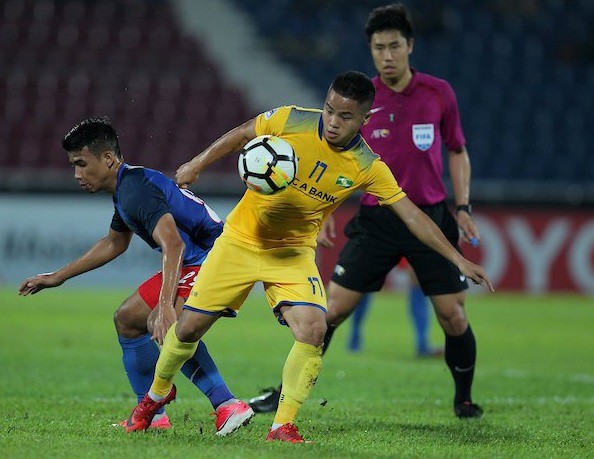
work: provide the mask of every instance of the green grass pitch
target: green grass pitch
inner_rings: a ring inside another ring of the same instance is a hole
[[[420,360],[413,357],[411,328],[402,295],[378,294],[365,327],[364,351],[354,354],[345,351],[349,322],[338,331],[314,392],[299,414],[297,423],[303,435],[316,441],[310,445],[292,445],[264,442],[264,437],[272,421],[272,414],[257,415],[249,426],[226,438],[215,437],[209,402],[180,375],[177,379],[180,398],[167,409],[175,427],[170,431],[128,434],[110,425],[125,418],[135,403],[122,368],[120,351],[112,323],[112,314],[128,291],[73,290],[65,287],[24,298],[17,297],[15,289],[0,289],[0,457],[108,457],[113,458],[214,457],[370,457],[594,457],[594,302],[592,298],[573,296],[473,295],[466,306],[478,341],[478,360],[473,396],[485,409],[483,420],[463,421],[454,418],[452,407],[453,383],[443,360]],[[237,319],[221,319],[204,339],[233,392],[240,398],[252,397],[260,388],[276,384],[292,340],[289,330],[277,324],[260,295],[251,296]],[[433,342],[441,341],[441,332],[434,320]]]

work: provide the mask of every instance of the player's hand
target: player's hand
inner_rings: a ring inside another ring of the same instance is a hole
[[[25,296],[29,294],[34,294],[46,288],[50,288],[58,286],[62,284],[65,280],[59,277],[56,272],[51,273],[44,273],[33,276],[29,278],[22,282],[19,288],[19,295]]]
[[[486,273],[482,267],[468,260],[463,258],[462,263],[458,266],[462,274],[473,281],[476,285],[483,285],[488,288],[491,292],[495,291],[491,281]]]
[[[480,236],[477,225],[473,221],[471,216],[467,212],[461,211],[456,214],[457,223],[462,233],[462,238],[464,242],[472,244],[474,247],[478,247],[481,241]]]
[[[190,184],[194,182],[198,179],[199,173],[193,166],[192,161],[190,161],[183,164],[178,168],[176,172],[175,177],[176,182],[180,188],[187,188]]]
[[[330,248],[334,247],[334,240],[336,236],[335,226],[335,222],[334,217],[330,215],[323,225],[317,237],[317,243],[326,248]]]
[[[149,317],[148,321],[152,321],[152,327],[150,324],[148,329],[152,329],[152,339],[156,341],[160,345],[162,345],[166,334],[170,327],[174,324],[177,319],[177,316],[175,310],[171,305],[163,307],[159,304],[153,311]]]

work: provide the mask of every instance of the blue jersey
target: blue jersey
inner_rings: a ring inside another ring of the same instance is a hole
[[[172,215],[176,223],[179,233],[185,244],[184,265],[199,265],[203,262],[217,237],[222,233],[223,223],[214,211],[189,191],[180,189],[173,181],[158,171],[138,166],[123,164],[118,172],[116,190],[113,199],[115,210],[110,227],[115,231],[122,232],[132,231],[156,250],[161,251],[160,247],[153,238],[152,234],[160,218],[167,213]]]

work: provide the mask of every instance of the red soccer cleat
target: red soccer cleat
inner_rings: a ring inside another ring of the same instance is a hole
[[[136,406],[127,420],[125,426],[126,432],[139,431],[148,429],[151,425],[152,420],[156,413],[160,408],[174,400],[176,396],[176,388],[174,384],[171,390],[165,398],[158,402],[151,399],[147,393],[140,403]]]
[[[162,414],[164,415],[158,419],[153,419],[147,430],[164,430],[171,429],[172,427],[170,420],[166,414]],[[115,427],[126,427],[128,419],[126,419],[117,424],[111,424]]]
[[[287,423],[274,430],[270,430],[266,438],[267,441],[280,441],[294,443],[314,443],[310,440],[304,440],[302,436],[298,432],[298,428],[293,424]]]
[[[237,401],[237,402],[218,408],[214,414],[216,417],[215,425],[217,430],[216,435],[225,436],[233,432],[243,426],[247,425],[255,413],[248,404],[242,401]]]

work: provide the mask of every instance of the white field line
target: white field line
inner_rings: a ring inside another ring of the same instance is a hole
[[[538,378],[542,378],[547,376],[540,373],[532,372],[526,370],[509,368],[511,369],[506,369],[500,372],[487,372],[491,375],[499,374],[505,377],[516,379],[524,379],[537,377]],[[560,379],[575,382],[594,385],[594,375],[582,373],[576,373],[562,374],[562,373],[549,378],[556,380]]]
[[[594,397],[554,396],[526,398],[518,397],[505,397],[481,398],[477,401],[482,405],[488,406],[501,405],[562,405],[585,404],[594,404]],[[448,406],[453,402],[449,399],[411,398],[404,398],[392,397],[384,399],[387,403],[399,405],[432,405],[439,406],[443,405]],[[357,403],[357,400],[350,399],[347,402],[353,404],[360,403],[364,404],[369,402],[369,399],[365,399],[361,398]],[[347,400],[334,399],[330,401],[337,405]],[[322,402],[322,398],[318,402]],[[315,404],[318,400],[314,400]]]

